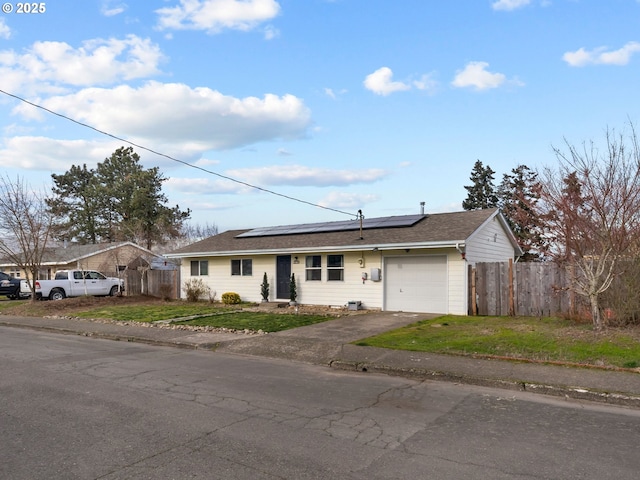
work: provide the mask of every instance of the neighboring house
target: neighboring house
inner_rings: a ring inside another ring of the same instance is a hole
[[[218,296],[227,291],[237,292],[244,301],[261,301],[260,287],[265,271],[270,282],[270,301],[288,301],[290,274],[295,273],[299,304],[340,306],[361,304],[362,308],[396,311],[468,314],[468,284],[467,266],[476,262],[505,261],[519,257],[522,253],[502,214],[496,209],[450,213],[410,215],[365,219],[361,228],[359,220],[285,226],[229,231],[216,235],[169,253],[165,257],[182,259],[182,281],[200,277]]]
[[[151,260],[160,256],[131,242],[117,242],[115,243],[91,244],[81,245],[73,243],[54,247],[47,248],[44,254],[40,271],[39,279],[51,279],[57,270],[74,269],[97,270],[107,275],[116,276],[125,269],[130,262],[141,257]],[[24,272],[6,260],[0,260],[0,270],[19,278],[25,278]]]

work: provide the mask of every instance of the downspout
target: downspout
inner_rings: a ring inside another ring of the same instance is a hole
[[[469,296],[468,294],[469,290],[468,275],[467,270],[468,272],[468,266],[467,268],[468,263],[466,259],[466,253],[462,247],[461,249],[460,243],[456,242],[455,246],[456,250],[460,253],[461,257],[464,262],[463,284],[464,286],[464,297],[463,308],[466,315],[470,314],[469,313]]]

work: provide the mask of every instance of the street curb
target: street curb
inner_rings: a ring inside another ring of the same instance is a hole
[[[330,367],[338,370],[353,371],[364,373],[377,373],[414,379],[425,380],[434,380],[519,391],[553,396],[576,400],[584,400],[612,405],[640,408],[640,396],[626,394],[615,392],[604,392],[583,387],[562,385],[551,385],[518,380],[499,379],[460,374],[417,368],[394,367],[382,364],[356,362],[337,359],[329,363]]]
[[[337,358],[329,361],[305,361],[305,363],[327,366],[334,369],[364,373],[376,373],[420,380],[433,380],[540,394],[576,400],[582,400],[618,406],[623,406],[640,409],[640,395],[634,395],[617,392],[600,391],[595,389],[577,386],[547,384],[513,379],[501,379],[448,372],[423,368],[390,366],[382,363],[353,361]],[[197,350],[216,351],[221,343],[204,343],[182,342],[178,340],[161,340],[139,336],[80,330],[42,325],[19,324],[0,320],[0,326],[42,331],[57,334],[82,336],[115,341],[139,343],[158,346]],[[302,360],[280,355],[278,358],[296,361]],[[233,352],[224,352],[230,354],[237,354]]]
[[[26,325],[22,325],[14,323],[9,323],[0,321],[0,326],[33,330],[66,335],[82,336],[108,340],[129,342],[160,346],[197,350],[195,349],[212,349],[215,345],[207,344],[198,344],[174,341],[164,341],[160,340],[127,335],[98,332],[81,331],[76,329],[69,329],[57,327]]]

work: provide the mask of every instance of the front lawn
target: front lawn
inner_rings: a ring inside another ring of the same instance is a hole
[[[173,323],[177,325],[206,326],[239,330],[247,329],[254,331],[275,332],[326,321],[333,318],[325,315],[296,315],[291,313],[241,311],[242,305],[232,306],[223,306],[204,303],[192,303],[183,302],[173,304],[141,305],[133,307],[121,305],[107,306],[76,313],[77,318],[99,318],[120,321],[153,322],[161,320],[176,319],[195,316],[198,318]]]
[[[141,297],[84,297],[70,298],[58,301],[40,301],[36,302],[24,301],[12,301],[0,302],[0,312],[13,315],[40,316],[69,316],[90,319],[104,319],[117,321],[150,322],[173,319],[186,319],[190,317],[197,317],[187,321],[174,322],[179,325],[204,326],[242,330],[246,329],[255,331],[274,332],[322,322],[336,318],[332,315],[318,314],[296,314],[289,309],[270,311],[247,311],[242,309],[255,304],[224,305],[219,303],[174,301],[166,302],[160,299],[140,296]]]
[[[275,332],[323,322],[336,318],[328,315],[290,314],[241,311],[243,312],[235,312],[219,314],[212,316],[204,317],[182,322],[175,322],[179,325],[182,324],[196,326],[209,326],[219,328],[230,328],[238,330],[248,329],[255,331],[261,330],[265,332]]]
[[[0,312],[2,312],[18,306],[22,305],[27,301],[23,300],[11,300],[6,297],[1,297],[0,300]]]
[[[187,317],[197,315],[210,315],[222,312],[237,310],[242,306],[232,307],[234,306],[225,307],[203,302],[170,302],[155,302],[149,304],[127,305],[112,305],[110,304],[75,313],[74,315],[81,318],[100,318],[121,321],[152,322],[162,320]]]
[[[640,367],[640,332],[638,328],[618,329],[612,328],[603,333],[595,334],[589,324],[580,324],[556,318],[510,317],[469,317],[449,315],[423,321],[373,337],[356,342],[357,345],[426,352],[465,355],[494,356],[548,362],[561,362],[630,368]]]

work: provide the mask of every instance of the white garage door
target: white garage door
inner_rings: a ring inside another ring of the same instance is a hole
[[[385,310],[413,312],[448,313],[447,262],[446,256],[412,256],[408,257],[390,257],[385,260]]]

